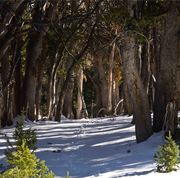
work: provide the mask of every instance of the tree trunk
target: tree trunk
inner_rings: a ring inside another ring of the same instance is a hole
[[[108,78],[108,84],[107,82],[108,87],[108,91],[107,95],[108,93],[107,104],[107,112],[108,114],[112,114],[112,110],[113,108],[112,106],[113,102],[112,100],[113,92],[112,88],[113,90],[113,70],[114,62],[115,50],[116,46],[115,41],[112,45],[111,47],[110,45],[111,50],[110,51],[109,63]]]
[[[115,115],[119,114],[122,110],[122,107],[119,106],[122,106],[122,102],[120,103],[119,104],[120,100],[120,88],[118,83],[114,78],[113,83],[112,96],[112,100],[113,114]]]
[[[27,60],[25,76],[25,97],[25,101],[24,105],[26,109],[27,106],[27,114],[29,119],[33,121],[36,118],[35,113],[35,97],[36,93],[37,77],[37,61],[41,53],[42,47],[43,33],[37,32],[36,33],[35,31],[31,33],[29,37],[29,41],[27,49]]]
[[[134,38],[129,36],[125,36],[125,40],[123,41],[121,50],[123,63],[123,73],[124,81],[129,89],[131,88],[130,94],[130,98],[132,102],[133,106],[133,115],[135,123],[136,137],[137,142],[141,142],[145,140],[151,136],[152,134],[152,128],[150,112],[147,94],[145,88],[144,88],[140,77],[138,71],[136,63],[135,50],[136,52],[136,46]]]
[[[8,117],[8,102],[9,86],[7,84],[10,70],[9,61],[9,57],[7,53],[3,56],[1,65],[2,65],[1,71],[2,87],[2,92],[3,100],[4,108],[1,120],[2,127],[6,126],[7,125]]]
[[[180,32],[178,35],[178,47],[177,45],[178,51],[178,59],[176,71],[178,72],[176,74],[177,88],[176,98],[177,102],[177,110],[180,111]]]
[[[14,98],[15,116],[20,115],[22,111],[22,82],[21,67],[22,67],[21,62],[21,53],[22,45],[22,41],[21,37],[18,39],[16,39],[16,46],[17,44],[15,51],[16,49],[14,58],[15,60],[15,66],[14,77],[15,81],[14,86]]]
[[[87,40],[86,44],[85,45],[82,49],[77,55],[72,58],[74,58],[72,64],[69,68],[66,74],[66,78],[61,89],[57,106],[57,108],[55,116],[55,120],[59,122],[61,121],[61,116],[62,114],[64,101],[67,89],[68,89],[68,84],[71,78],[71,75],[75,67],[83,60],[82,58],[87,49],[88,49],[91,38],[95,28],[95,24],[92,28]]]
[[[64,49],[64,47],[60,46],[59,46],[55,53],[55,55],[53,59],[51,59],[51,66],[49,71],[48,84],[48,94],[47,98],[48,96],[47,102],[48,118],[51,120],[53,116],[53,113],[55,108],[55,104],[57,99],[56,100],[56,96],[58,92],[56,85],[57,85],[57,72],[62,61],[63,60],[61,60]]]
[[[97,72],[97,77],[96,82],[98,87],[96,91],[97,103],[98,113],[97,111],[97,116],[103,116],[107,114],[108,114],[108,95],[109,97],[108,84],[107,79],[105,74],[106,74],[104,67],[104,60],[108,60],[106,58],[107,53],[100,51],[98,55],[97,53],[94,57],[95,63],[94,62],[95,69]],[[111,86],[112,88],[112,83]],[[106,51],[107,49],[104,51]],[[111,100],[111,97],[110,98]]]
[[[123,100],[124,98],[123,104],[124,110],[124,114],[128,114],[129,116],[133,114],[133,106],[131,100],[130,95],[131,89],[130,91],[125,81],[123,83]]]
[[[66,93],[68,89],[68,85],[70,80],[71,80],[71,74],[74,67],[74,65],[71,66],[71,67],[67,72],[66,78],[62,85],[63,85],[60,92],[59,97],[59,98],[56,111],[55,116],[55,121],[56,121],[60,122],[61,120],[61,116],[63,112],[63,107]]]
[[[57,3],[57,1],[53,1],[46,10],[46,14],[43,20],[42,18],[43,14],[41,10],[41,5],[42,5],[38,0],[36,5],[34,6],[38,5],[35,8],[35,12],[33,18],[33,22],[36,23],[45,23],[47,24],[39,28],[39,26],[35,27],[37,28],[32,28],[32,31],[30,31],[29,36],[29,41],[27,47],[27,60],[25,77],[24,88],[25,92],[24,103],[25,108],[27,108],[27,114],[29,119],[31,120],[35,120],[36,116],[35,115],[35,107],[36,109],[35,100],[36,93],[37,77],[37,62],[41,54],[42,50],[42,44],[44,37],[47,32],[49,28],[48,22],[53,18],[53,14],[54,14]]]
[[[4,113],[4,102],[2,88],[2,78],[0,74],[0,128],[4,125],[3,121]]]
[[[68,118],[71,119],[73,119],[74,118],[73,113],[73,95],[74,85],[75,79],[74,81],[75,75],[74,77],[74,72],[72,72],[71,75],[70,80],[69,78],[68,86],[64,100],[63,109],[63,115]]]
[[[161,47],[160,54],[159,71],[158,76],[156,84],[156,88],[154,108],[154,129],[156,132],[161,130],[163,125],[163,124],[168,123],[166,130],[170,130],[172,134],[175,134],[175,130],[176,126],[175,123],[177,123],[177,109],[173,109],[173,108],[177,108],[176,106],[178,102],[179,102],[177,97],[176,97],[178,93],[177,79],[178,55],[180,48],[179,50],[178,43],[178,34],[180,30],[180,17],[177,10],[176,9],[178,5],[177,1],[173,1],[170,9],[166,15],[165,19],[164,20],[164,30],[161,39]],[[172,108],[172,104],[173,102],[173,106]]]
[[[82,115],[83,103],[82,99],[83,95],[82,97],[83,89],[83,71],[81,68],[78,70],[77,77],[77,95],[76,110],[76,119],[78,119],[82,118]]]

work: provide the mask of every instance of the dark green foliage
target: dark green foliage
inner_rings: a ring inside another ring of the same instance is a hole
[[[17,122],[14,133],[13,134],[13,138],[15,141],[15,143],[14,144],[10,142],[9,136],[8,138],[6,135],[7,144],[8,142],[8,147],[6,151],[5,152],[5,153],[8,158],[11,157],[12,153],[17,150],[17,147],[22,145],[23,141],[25,141],[26,145],[29,149],[31,149],[35,150],[37,148],[35,147],[37,140],[37,138],[35,130],[30,129],[30,128],[25,130],[23,127],[24,127],[23,122]]]
[[[36,132],[30,128],[25,130],[23,127],[23,123],[19,122],[16,125],[15,131],[13,135],[13,137],[16,141],[16,145],[18,146],[22,145],[22,142],[24,139],[29,149],[35,149],[35,147],[37,140]]]
[[[9,163],[11,168],[7,170],[1,175],[0,174],[0,178],[53,178],[54,176],[54,174],[50,171],[49,170],[45,164],[45,162],[38,159],[35,154],[30,151],[25,140],[22,140],[22,144],[18,146],[16,151],[12,152],[7,158],[7,162]]]
[[[179,147],[172,138],[172,137],[169,131],[169,136],[166,137],[165,144],[159,147],[157,151],[154,156],[154,158],[157,164],[157,171],[160,172],[170,172],[176,170],[177,170],[177,166],[179,162]]]
[[[53,178],[54,174],[50,171],[49,170],[44,161],[40,161],[36,156],[35,153],[30,150],[31,149],[35,149],[35,145],[37,141],[37,137],[35,131],[31,129],[26,129],[26,131],[23,127],[23,122],[18,122],[16,126],[15,130],[13,134],[13,139],[15,139],[15,143],[14,145],[10,142],[8,137],[7,136],[7,141],[10,147],[10,149],[8,148],[6,152],[7,160],[10,166],[9,167],[4,173],[0,175],[0,178]]]

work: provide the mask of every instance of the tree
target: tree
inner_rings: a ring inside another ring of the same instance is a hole
[[[169,131],[169,136],[166,137],[165,144],[164,144],[158,148],[157,152],[155,153],[154,158],[157,164],[157,171],[160,172],[169,172],[173,171],[177,169],[177,166],[179,162],[179,147],[173,139],[170,132]]]
[[[136,59],[136,43],[135,39],[131,33],[127,31],[128,32],[125,31],[123,36],[124,40],[122,41],[121,50],[123,65],[123,71],[124,83],[125,81],[127,87],[130,94],[130,99],[132,103],[133,107],[133,115],[135,124],[136,134],[136,138],[137,142],[140,142],[145,140],[151,136],[152,134],[152,128],[150,112],[147,94],[142,82],[141,77],[139,76]],[[133,6],[136,5],[136,1],[128,1],[129,14],[132,14],[132,18],[134,13],[133,9]]]
[[[154,111],[154,131],[160,131],[164,125],[168,133],[169,129],[174,136],[175,134],[175,130],[177,126],[177,113],[179,106],[178,107],[179,97],[179,91],[177,79],[178,72],[178,57],[180,49],[178,45],[179,41],[178,33],[180,29],[180,22],[179,15],[177,10],[179,7],[179,3],[175,1],[171,1],[168,11],[163,21],[163,30],[160,43],[161,45],[159,62],[155,94]]]

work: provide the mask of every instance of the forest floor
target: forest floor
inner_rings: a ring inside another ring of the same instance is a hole
[[[164,174],[156,172],[156,166],[153,160],[153,156],[156,151],[158,146],[163,144],[163,134],[161,133],[155,134],[145,142],[137,144],[135,140],[135,136],[134,127],[131,123],[132,117],[115,117],[113,118],[107,118],[85,119],[74,121],[63,118],[61,123],[50,121],[42,121],[35,123],[29,122],[25,123],[27,128],[31,127],[36,130],[38,136],[38,140],[36,153],[39,158],[45,160],[49,168],[59,177],[64,177],[69,171],[69,175],[73,178],[113,178],[122,177],[126,178],[130,177],[135,178],[150,178],[155,177],[162,178],[175,178],[179,177],[180,171]],[[6,142],[2,134],[0,136],[0,164],[6,165],[4,151],[6,148]],[[2,133],[12,136],[13,128],[8,127],[0,131]]]

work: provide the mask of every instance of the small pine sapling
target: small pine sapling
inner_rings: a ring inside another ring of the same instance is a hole
[[[16,141],[16,145],[18,145],[18,146],[22,144],[22,140],[25,140],[28,147],[28,148],[33,149],[35,149],[35,147],[37,140],[37,136],[35,130],[33,130],[30,128],[25,130],[23,127],[24,127],[24,124],[21,122],[17,122],[16,127],[14,132],[13,137]]]
[[[8,144],[8,147],[6,151],[5,152],[6,156],[8,157],[12,152],[16,150],[17,146],[23,145],[22,144],[23,139],[27,145],[26,146],[30,149],[35,150],[36,148],[37,136],[35,130],[31,129],[32,128],[26,129],[24,129],[24,125],[23,122],[17,122],[15,128],[15,130],[13,134],[13,138],[15,141],[15,142],[13,145],[10,141],[9,136],[8,138],[6,134],[5,136]]]
[[[160,172],[169,172],[177,170],[179,161],[179,147],[173,139],[170,132],[169,131],[169,136],[167,136],[165,140],[165,144],[159,147],[157,151],[154,156],[154,160],[156,161],[157,167],[157,171]]]
[[[31,178],[29,177],[36,178],[54,178],[54,174],[50,171],[49,170],[44,161],[40,161],[36,156],[35,154],[31,152],[26,143],[25,140],[22,140],[22,144],[16,148],[18,149],[8,156],[7,159],[7,161],[10,165],[10,169],[6,170],[3,174],[1,174],[0,178]]]

